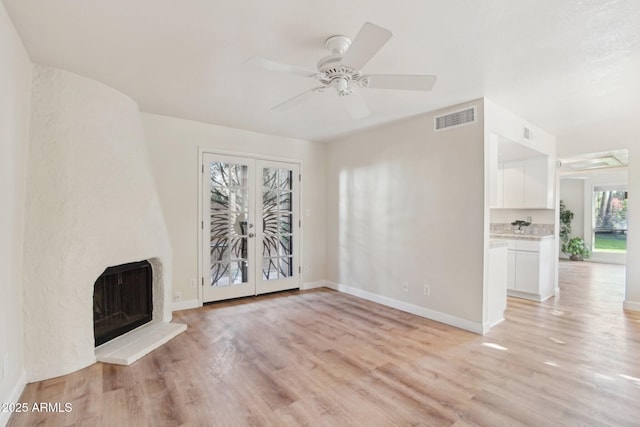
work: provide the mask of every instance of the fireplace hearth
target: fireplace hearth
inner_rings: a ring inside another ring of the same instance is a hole
[[[153,309],[152,286],[153,277],[151,264],[146,261],[140,261],[107,268],[94,284],[93,310],[95,347],[99,346],[140,326],[151,321],[153,317]]]

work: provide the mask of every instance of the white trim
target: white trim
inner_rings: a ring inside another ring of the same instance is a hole
[[[26,385],[26,372],[23,370],[16,384],[5,402],[0,403],[18,403]],[[0,426],[6,426],[12,414],[11,412],[0,412]]]
[[[556,295],[555,294],[547,296],[544,298],[539,294],[519,291],[512,289],[507,289],[507,295],[513,297],[531,300],[533,301],[542,302]]]
[[[301,285],[300,290],[307,290],[324,287],[329,287],[326,280],[321,280],[319,281],[309,282],[305,282]]]
[[[185,300],[176,302],[173,302],[172,307],[172,312],[190,309],[202,307],[202,304],[199,299],[193,299],[189,300]]]
[[[196,282],[197,286],[197,295],[198,301],[201,306],[203,305],[203,285],[204,281],[203,270],[204,269],[202,260],[203,256],[203,236],[202,221],[204,221],[203,214],[203,179],[204,155],[205,151],[202,147],[198,147],[198,162],[196,170],[197,184],[198,193],[197,198],[197,219],[196,223],[197,245],[197,278]]]
[[[633,311],[639,311],[640,313],[640,302],[637,302],[626,300],[623,303],[623,308],[624,310]]]
[[[329,281],[325,281],[325,286],[329,288],[377,303],[389,307],[420,316],[432,320],[472,332],[479,334],[483,334],[487,331],[482,323],[473,322],[468,320],[430,309],[372,293],[345,285]]]
[[[501,323],[505,320],[503,316],[502,318],[501,318],[497,320],[492,323],[485,322],[483,325],[483,334],[487,332],[492,328],[497,325]]]

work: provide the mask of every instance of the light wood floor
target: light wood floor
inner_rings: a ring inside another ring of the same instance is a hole
[[[510,298],[505,321],[483,337],[329,290],[293,292],[213,305],[174,314],[175,320],[189,324],[189,330],[128,368],[98,363],[73,374],[26,386],[21,402],[71,402],[74,411],[63,414],[14,414],[9,426],[51,425],[174,426],[393,426],[397,425],[454,426],[562,426],[640,426],[640,314],[622,311],[624,272],[623,266],[564,262],[560,264],[561,295],[541,304]]]

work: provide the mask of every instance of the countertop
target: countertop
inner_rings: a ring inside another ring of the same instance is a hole
[[[556,237],[552,234],[546,235],[522,234],[508,233],[491,233],[490,236],[491,239],[503,239],[526,240],[532,240],[537,241],[550,239],[554,239]]]

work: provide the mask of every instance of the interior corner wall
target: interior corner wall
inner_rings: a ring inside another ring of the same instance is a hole
[[[0,196],[3,206],[0,210],[0,369],[5,375],[0,374],[0,403],[9,403],[18,399],[26,381],[23,352],[22,285],[22,258],[28,136],[31,83],[31,62],[1,2],[0,4],[0,95],[0,157]],[[11,414],[0,412],[0,425],[4,425]]]
[[[331,142],[327,149],[327,278],[336,286],[375,300],[389,302],[392,306],[408,308],[427,317],[479,332],[483,318],[484,228],[485,206],[484,197],[484,136],[482,99],[379,127]],[[478,106],[478,123],[437,132],[434,131],[434,116],[472,105]],[[430,296],[424,292],[424,285],[430,286]],[[402,288],[403,281],[409,285],[406,293]]]
[[[143,113],[141,115],[161,202],[173,249],[173,290],[181,293],[182,302],[194,307],[198,300],[197,288],[190,286],[192,280],[198,282],[198,241],[200,229],[198,225],[198,182],[200,178],[199,149],[213,152],[272,158],[295,159],[302,162],[302,189],[303,253],[301,265],[307,267],[302,279],[304,284],[322,283],[325,278],[325,252],[324,245],[325,223],[325,144],[265,134],[153,114]]]

